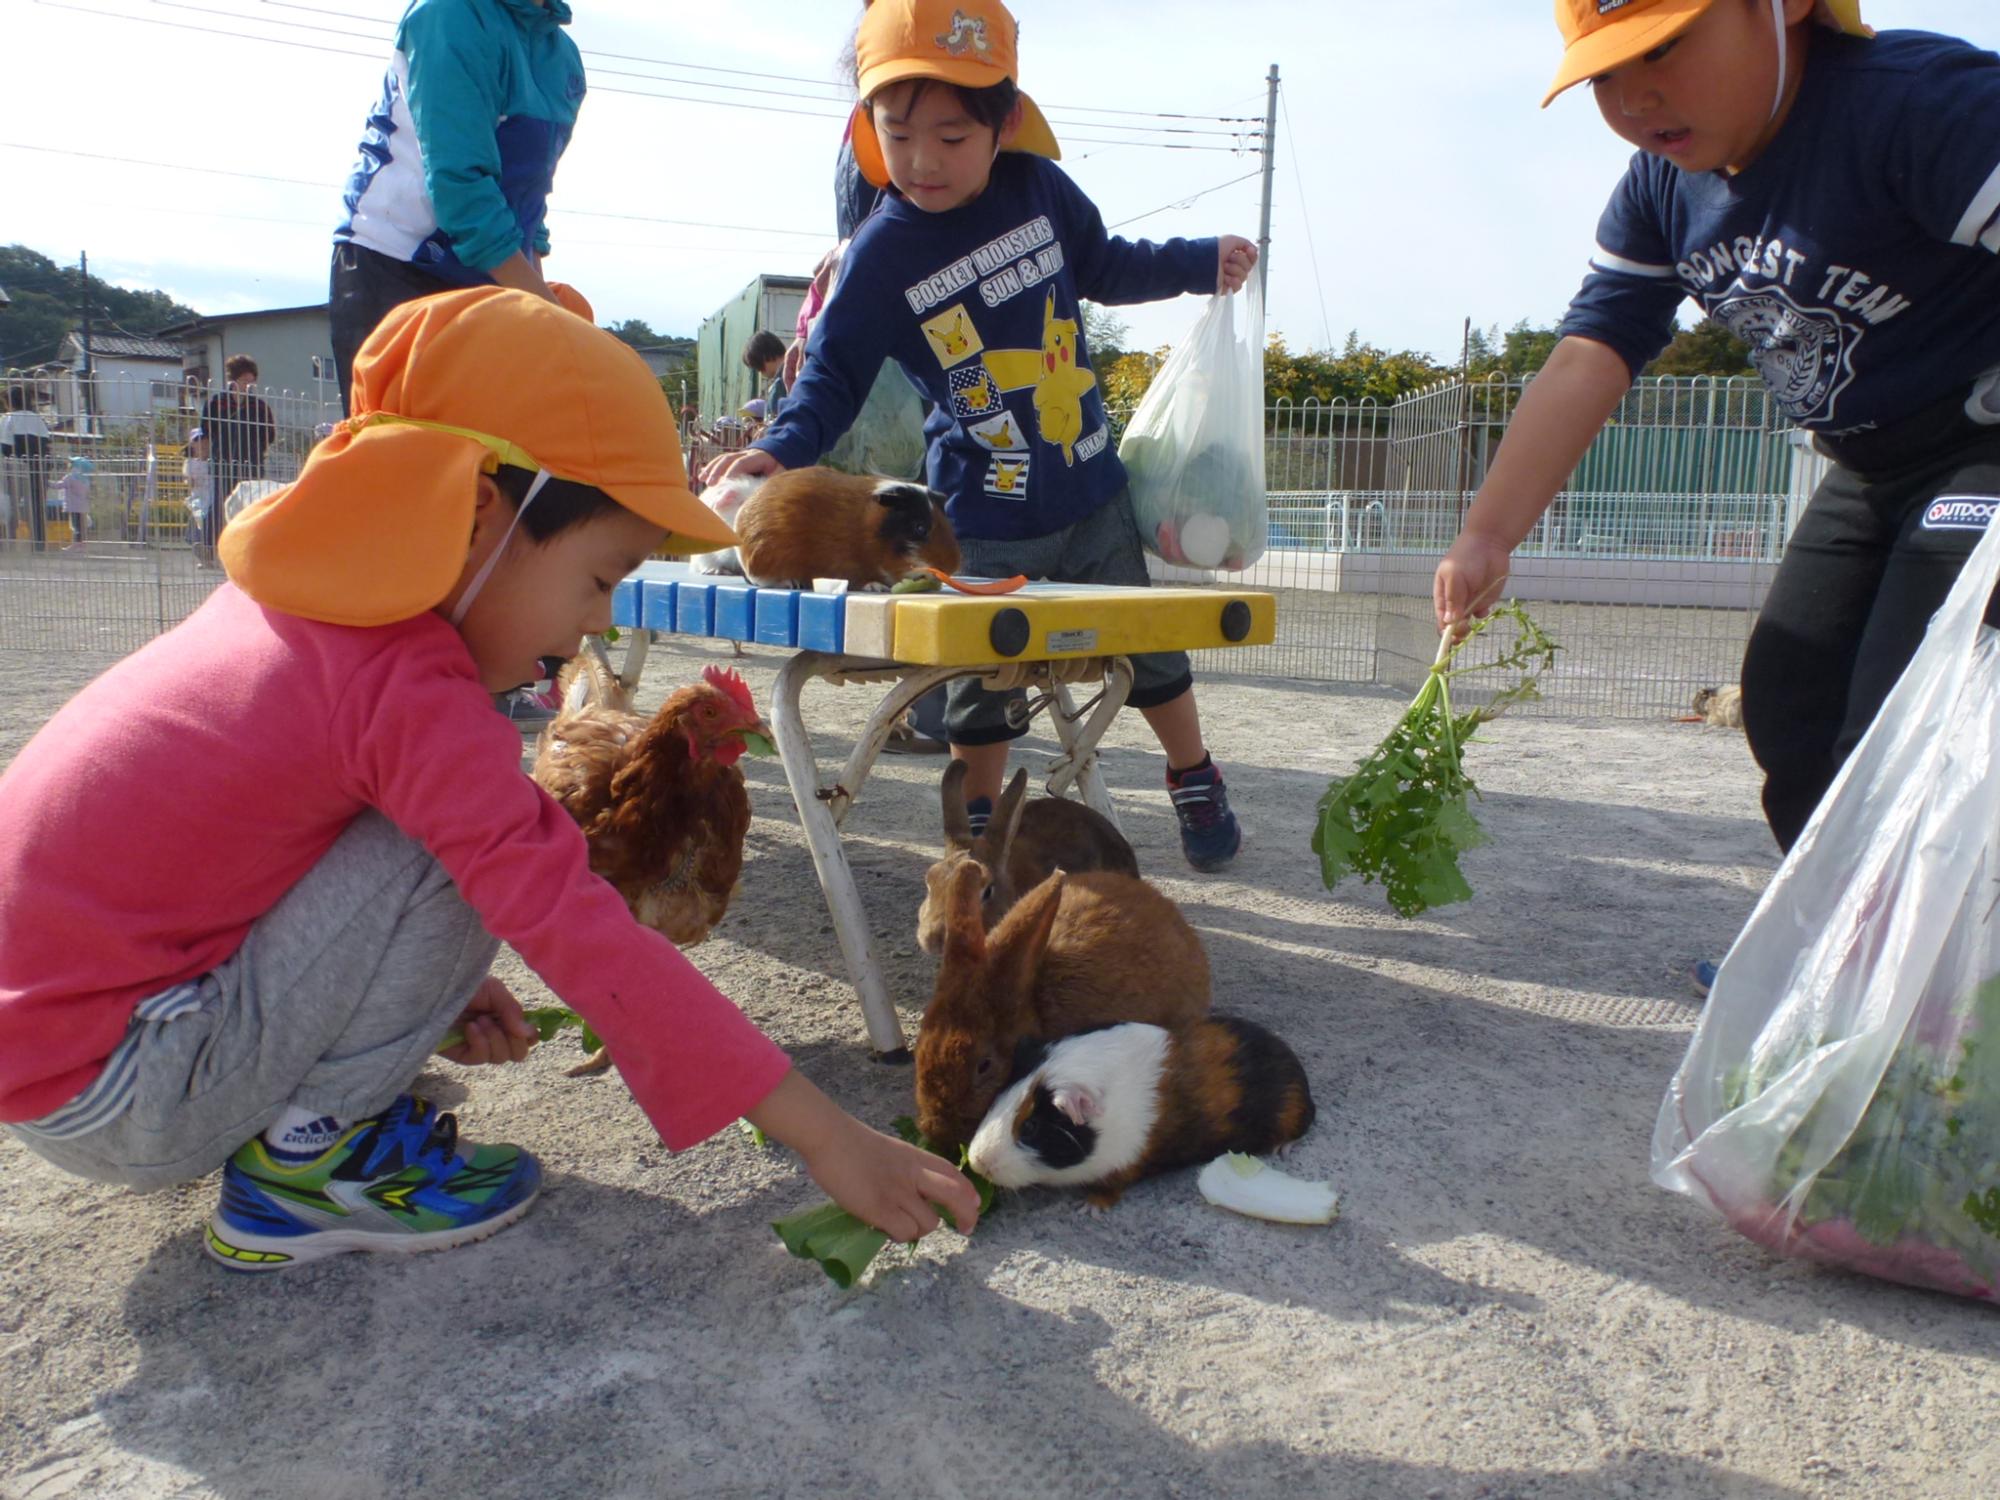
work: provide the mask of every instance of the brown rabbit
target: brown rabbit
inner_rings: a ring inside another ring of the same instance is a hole
[[[1019,769],[1001,796],[984,832],[973,836],[962,797],[967,765],[955,760],[944,771],[941,794],[946,852],[926,872],[926,893],[917,918],[918,945],[933,956],[943,952],[946,923],[946,893],[953,870],[970,861],[987,872],[982,904],[982,920],[989,931],[1024,893],[1059,869],[1073,873],[1102,869],[1137,877],[1140,872],[1131,846],[1110,820],[1083,803],[1062,797],[1025,798],[1027,771]]]
[[[846,473],[815,466],[781,471],[760,482],[734,515],[741,569],[749,581],[762,585],[809,584],[814,577],[844,578],[851,588],[885,587],[900,580],[921,564],[955,573],[962,557],[944,508],[944,496],[920,484]]]
[[[1008,1078],[1016,1043],[1027,1035],[1052,1040],[1109,1023],[1136,1021],[1172,1028],[1209,1012],[1210,968],[1199,938],[1173,903],[1142,879],[1106,871],[1053,875],[1031,889],[988,935],[980,913],[985,871],[967,860],[951,872],[947,885],[944,953],[932,1002],[925,1012],[915,1047],[917,1124],[934,1145],[946,1150],[967,1142]]]

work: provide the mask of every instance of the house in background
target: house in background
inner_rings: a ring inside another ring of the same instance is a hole
[[[222,384],[227,359],[244,353],[257,362],[259,388],[313,398],[323,405],[339,406],[327,306],[324,302],[305,306],[207,316],[161,330],[160,338],[175,340],[181,348],[181,376],[197,387]]]
[[[43,412],[53,428],[74,432],[108,422],[122,422],[174,407],[178,401],[182,358],[180,346],[170,340],[93,329],[89,337],[89,356],[86,362],[83,332],[74,330],[64,336],[55,361],[41,371],[48,379],[48,405]],[[84,378],[87,365],[91,378],[87,398]]]
[[[749,338],[758,331],[772,331],[785,345],[791,342],[811,279],[803,276],[761,275],[702,323],[698,335],[699,357],[699,410],[706,419],[735,415],[748,400],[762,392],[765,383],[742,364],[742,351]]]
[[[665,379],[695,362],[697,345],[695,339],[669,338],[656,344],[634,347],[656,378]]]

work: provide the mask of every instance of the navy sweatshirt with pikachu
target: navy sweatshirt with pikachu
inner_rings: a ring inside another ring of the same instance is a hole
[[[925,212],[891,193],[850,242],[835,290],[810,333],[804,370],[779,416],[756,445],[788,468],[811,464],[832,447],[854,420],[885,358],[896,360],[933,406],[926,423],[929,484],[948,497],[948,513],[958,535],[986,541],[1041,537],[1074,526],[1125,487],[1082,329],[1079,298],[1106,304],[1135,303],[1215,290],[1218,240],[1128,241],[1108,234],[1097,209],[1060,168],[1038,156],[1008,152],[997,157],[987,189],[969,203],[942,213]]]

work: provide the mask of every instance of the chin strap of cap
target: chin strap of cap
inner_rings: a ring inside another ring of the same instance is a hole
[[[1777,40],[1777,78],[1774,97],[1766,123],[1776,118],[1784,101],[1788,60],[1788,28],[1786,20],[1784,0],[1770,0]]]
[[[454,628],[462,622],[472,602],[482,589],[500,560],[523,516],[552,476],[547,469],[539,469],[498,542],[475,573],[449,616],[449,622]]]

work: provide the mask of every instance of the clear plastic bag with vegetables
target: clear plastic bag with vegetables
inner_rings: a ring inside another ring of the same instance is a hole
[[[1198,323],[1156,375],[1127,427],[1119,448],[1142,543],[1169,564],[1238,571],[1259,560],[1267,544],[1263,361],[1264,315],[1258,280],[1254,275],[1239,293],[1213,296]]]
[[[2000,635],[1981,622],[2000,567],[2000,527],[1982,539],[1910,665],[1777,873],[1721,967],[1704,1016],[1662,1107],[1653,1144],[1654,1179],[1711,1206],[1741,1233],[1773,1250],[1981,1299],[2000,1299],[2000,775]]]

